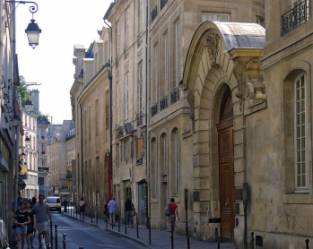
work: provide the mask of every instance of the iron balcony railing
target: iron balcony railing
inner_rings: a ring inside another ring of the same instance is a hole
[[[157,16],[158,12],[157,6],[155,6],[151,11],[151,23],[154,21]]]
[[[176,87],[176,89],[175,87],[171,93],[171,104],[173,104],[178,101],[180,96],[179,95],[179,88]]]
[[[151,116],[153,116],[157,114],[158,110],[158,105],[157,104],[153,104],[155,105],[151,106]]]
[[[167,108],[168,106],[168,97],[166,96],[167,97],[163,97],[160,101],[160,110],[163,110]]]
[[[310,5],[309,0],[301,0],[296,3],[293,8],[288,11],[281,16],[281,34],[284,35],[295,29],[306,22],[307,22],[310,17]]]
[[[160,6],[162,10],[163,8],[166,4],[167,4],[168,0],[160,0]]]

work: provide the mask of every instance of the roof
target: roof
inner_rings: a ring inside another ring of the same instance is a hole
[[[113,8],[115,4],[115,1],[111,3],[105,14],[103,18],[103,20],[107,20],[109,16],[110,15]]]
[[[216,21],[212,23],[214,23],[220,32],[224,39],[225,50],[228,51],[238,48],[245,48],[264,49],[266,41],[265,34],[265,29],[261,25],[254,23],[227,22],[220,22]]]

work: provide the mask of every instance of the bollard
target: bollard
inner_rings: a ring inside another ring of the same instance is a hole
[[[126,216],[125,214],[124,222],[125,226],[124,233],[127,234],[127,225]]]
[[[255,232],[251,232],[251,249],[254,249],[255,244],[254,233]]]
[[[59,226],[55,225],[55,235],[54,233],[55,237],[55,249],[58,249],[58,227]]]
[[[51,218],[50,220],[50,238],[51,248],[53,248],[53,226]]]
[[[136,215],[136,230],[137,240],[139,237],[139,228],[138,215]]]
[[[217,241],[217,249],[220,249],[220,244],[221,240],[220,235],[218,228],[216,228],[215,233],[216,231]]]
[[[63,234],[63,249],[66,249],[66,234]]]
[[[306,239],[305,241],[306,245],[306,249],[309,249],[309,239]]]
[[[174,249],[174,227],[171,221],[171,249]]]
[[[147,218],[149,233],[149,245],[153,244],[152,243],[151,229],[150,216],[148,216]]]
[[[111,225],[112,231],[114,227],[113,226],[114,214],[109,215],[111,216]]]

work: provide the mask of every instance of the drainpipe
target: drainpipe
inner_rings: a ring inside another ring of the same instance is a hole
[[[113,117],[113,106],[112,108],[113,100],[113,96],[112,79],[113,81],[112,66],[113,61],[112,58],[112,27],[109,22],[105,19],[104,18],[104,22],[110,30],[109,45],[109,63],[110,67],[109,78],[109,98],[110,111],[109,109],[110,115],[110,141],[110,152],[109,165],[111,174],[111,178],[109,182],[110,185],[113,185],[113,179],[112,181],[113,175]],[[110,199],[113,195],[113,186],[109,186],[109,197]]]
[[[146,111],[145,115],[146,121],[146,136],[145,147],[146,165],[145,163],[146,171],[146,212],[147,224],[149,231],[149,243],[151,246],[151,211],[150,190],[150,185],[149,187],[150,179],[150,167],[148,167],[148,163],[150,162],[149,147],[150,134],[149,131],[150,124],[149,115],[149,108],[150,98],[148,85],[149,76],[148,78],[149,72],[148,68],[149,64],[149,0],[147,0],[146,3],[146,29],[145,50],[146,55],[145,58],[145,70],[146,74],[145,85],[146,90],[145,93]]]

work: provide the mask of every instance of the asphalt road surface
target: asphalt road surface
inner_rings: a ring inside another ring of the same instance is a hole
[[[67,217],[63,216],[59,214],[53,214],[52,219],[54,224],[58,225],[58,249],[63,249],[62,242],[62,234],[66,234],[66,249],[79,249],[81,246],[85,249],[143,249],[143,247],[134,242],[118,236],[109,232],[105,231],[95,227]]]

